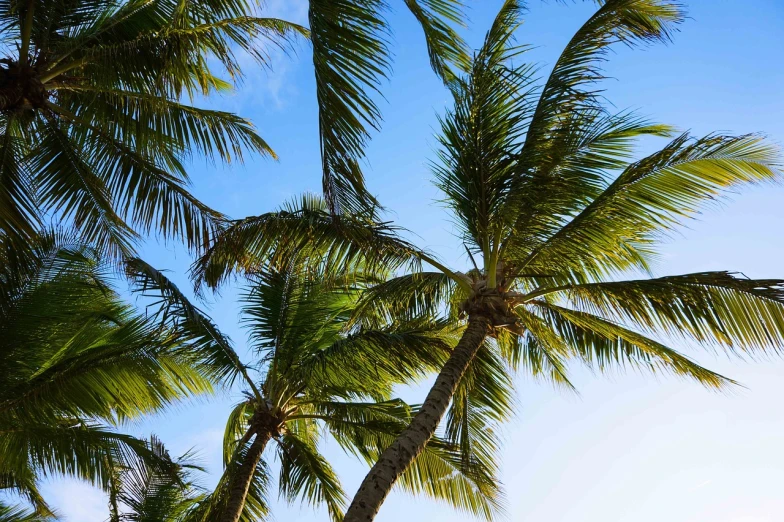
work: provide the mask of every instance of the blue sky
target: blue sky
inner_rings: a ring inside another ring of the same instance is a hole
[[[532,522],[656,521],[773,522],[784,514],[784,451],[780,448],[784,435],[784,362],[776,360],[738,361],[696,352],[697,359],[746,385],[732,394],[715,394],[685,382],[636,374],[603,376],[575,368],[573,374],[580,396],[566,394],[524,377],[518,379],[519,408],[516,419],[505,427],[501,475],[508,494],[508,519]],[[607,97],[620,109],[633,108],[654,119],[700,135],[717,130],[739,133],[761,131],[780,144],[784,143],[784,30],[784,3],[780,0],[688,0],[690,18],[671,45],[635,50],[619,48],[607,64]],[[303,44],[293,56],[275,55],[273,72],[251,70],[243,87],[234,94],[208,100],[202,104],[237,112],[253,120],[280,156],[280,162],[253,158],[243,166],[214,166],[196,158],[190,168],[195,195],[234,218],[266,212],[303,191],[320,191],[316,109],[309,49]],[[447,105],[449,96],[430,71],[422,38],[401,0],[389,0],[396,10],[389,15],[394,31],[395,75],[383,87],[385,124],[368,149],[367,184],[389,209],[391,219],[414,232],[416,240],[459,269],[468,264],[445,210],[438,204],[427,163],[433,156],[436,116]],[[751,189],[705,213],[662,248],[659,275],[726,269],[741,271],[751,277],[784,277],[784,186]],[[213,474],[204,481],[211,485],[220,470],[220,438],[229,406],[239,396],[231,394],[190,403],[127,428],[140,436],[155,431],[176,454],[196,446]],[[595,7],[590,1],[570,5],[532,0],[525,24],[519,32],[519,42],[537,45],[527,56],[548,69],[566,42]],[[54,480],[44,490],[68,521],[97,522],[107,518],[104,494],[76,481]],[[378,520],[471,520],[438,504],[395,492],[384,505]],[[186,288],[190,258],[183,248],[149,241],[143,255]],[[216,322],[245,354],[246,336],[238,324],[236,289],[227,288],[207,306]],[[501,0],[471,0],[470,43],[477,47]],[[348,493],[352,494],[366,469],[326,443]],[[326,520],[324,512],[276,501],[273,518],[292,522]],[[267,0],[268,14],[305,23],[306,0]],[[402,391],[412,402],[424,398],[423,387]]]

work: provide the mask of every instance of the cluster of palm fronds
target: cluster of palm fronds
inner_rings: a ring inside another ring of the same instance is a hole
[[[390,71],[391,55],[385,0],[309,0],[309,29],[268,16],[243,0],[15,0],[0,3],[5,58],[0,59],[0,469],[0,487],[25,497],[31,509],[0,504],[0,522],[38,521],[57,517],[39,492],[40,481],[51,476],[75,476],[108,491],[110,521],[248,522],[267,518],[273,475],[283,498],[325,507],[334,521],[371,521],[395,483],[489,520],[504,509],[497,464],[497,428],[513,411],[512,374],[520,370],[570,388],[568,365],[576,361],[602,371],[623,368],[672,373],[718,389],[734,384],[671,347],[682,342],[734,354],[778,353],[784,346],[784,280],[751,280],[726,271],[646,278],[659,240],[701,209],[738,186],[775,181],[782,176],[777,151],[758,135],[692,137],[628,112],[609,111],[597,85],[610,47],[667,41],[685,16],[681,5],[671,0],[604,0],[573,37],[543,82],[514,37],[525,7],[520,0],[506,0],[480,48],[472,53],[457,32],[465,17],[461,0],[404,0],[423,30],[432,67],[453,97],[453,106],[442,117],[434,176],[460,230],[472,267],[451,269],[403,237],[401,229],[379,219],[382,207],[366,188],[360,166],[367,142],[382,119],[374,94]],[[184,161],[193,154],[229,163],[251,153],[275,155],[249,122],[237,115],[193,106],[195,97],[230,88],[243,74],[236,52],[248,53],[262,66],[268,59],[265,44],[288,48],[299,37],[311,40],[316,80],[324,198],[306,195],[270,213],[231,221],[188,194]],[[123,424],[219,386],[242,390],[243,398],[228,415],[223,448],[224,472],[211,490],[200,486],[191,454],[173,460],[157,439],[143,440],[120,433]],[[136,241],[150,233],[181,240],[199,256],[191,274],[199,292],[243,276],[242,316],[250,335],[254,363],[243,363],[228,337],[162,273],[135,256]],[[318,447],[325,435],[372,467],[350,505],[336,473]],[[435,374],[436,380],[422,405],[409,405],[395,397],[395,389]],[[644,135],[671,139],[659,152],[635,160],[634,143]],[[143,311],[123,300],[122,284],[150,304]]]

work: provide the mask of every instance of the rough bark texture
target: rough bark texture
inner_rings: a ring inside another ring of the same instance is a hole
[[[224,512],[221,518],[221,522],[238,522],[241,516],[247,495],[256,469],[260,461],[264,450],[271,437],[271,433],[267,430],[260,430],[256,435],[246,454],[230,487],[229,499]]]
[[[483,316],[472,316],[462,337],[431,388],[418,414],[413,418],[411,423],[381,455],[378,460],[363,481],[344,518],[344,522],[368,522],[374,519],[387,495],[398,478],[411,464],[424,448],[434,434],[439,423],[446,412],[457,387],[468,366],[481,346],[492,324],[491,320]]]

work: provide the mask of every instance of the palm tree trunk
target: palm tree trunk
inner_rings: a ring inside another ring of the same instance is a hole
[[[245,502],[254,474],[262,456],[264,450],[271,437],[271,433],[267,430],[262,430],[256,434],[254,441],[250,446],[232,482],[229,492],[229,498],[224,512],[221,518],[221,522],[238,522],[241,516]]]
[[[447,410],[458,385],[468,366],[483,343],[491,325],[491,321],[483,316],[469,317],[467,329],[442,369],[419,411],[408,426],[382,454],[363,481],[344,518],[344,522],[370,522],[375,518],[382,504],[395,482],[421,452],[434,434],[440,421]]]

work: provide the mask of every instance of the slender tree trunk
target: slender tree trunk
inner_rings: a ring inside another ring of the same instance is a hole
[[[236,475],[230,486],[229,497],[225,510],[221,517],[221,522],[238,522],[242,513],[245,502],[254,474],[262,456],[264,450],[271,437],[271,433],[266,430],[257,433],[244,458],[240,465]]]
[[[409,425],[388,448],[383,451],[378,460],[363,481],[345,515],[344,522],[370,522],[375,518],[382,504],[395,482],[421,452],[434,434],[440,421],[447,410],[458,385],[468,366],[481,346],[491,325],[490,320],[481,316],[469,317],[468,326],[458,344],[445,364],[420,409]]]

